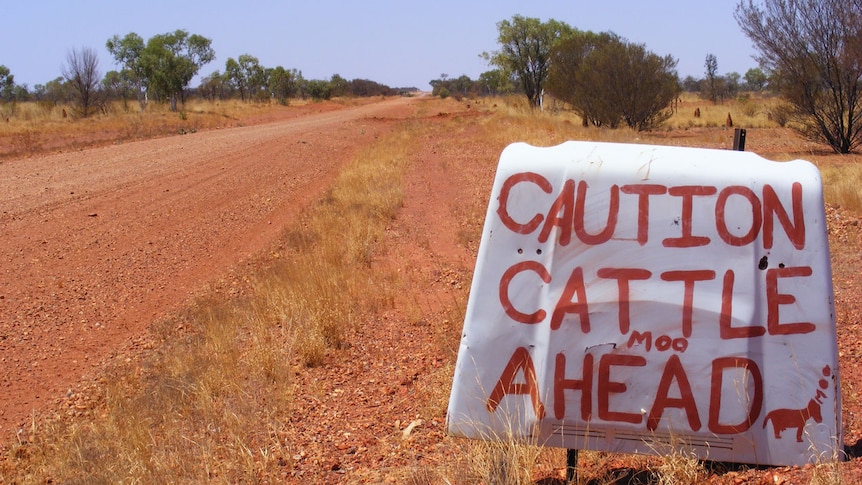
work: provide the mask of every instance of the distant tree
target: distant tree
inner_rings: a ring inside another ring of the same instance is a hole
[[[31,95],[26,84],[15,84],[12,90],[12,98],[14,101],[21,102],[27,101],[31,99]]]
[[[574,29],[565,23],[553,19],[543,22],[536,18],[526,18],[516,14],[511,20],[504,20],[497,23],[498,33],[498,42],[501,47],[500,51],[482,54],[491,64],[515,75],[532,107],[539,107],[541,98],[551,63],[550,54],[551,49],[558,40],[573,33]]]
[[[230,98],[233,88],[227,76],[217,70],[202,79],[197,91],[199,96],[210,101]]]
[[[772,74],[770,81],[791,109],[791,118],[799,123],[799,132],[809,139],[828,144],[836,153],[848,153],[857,148],[862,140],[862,104],[860,100],[862,73],[862,3],[858,0],[764,0],[756,4],[751,0],[741,2],[736,6],[735,17],[743,32],[751,39],[759,53],[759,64]]]
[[[301,84],[301,88],[304,96],[308,96],[316,100],[327,100],[331,98],[332,92],[332,88],[329,82],[325,80],[304,80]]]
[[[607,33],[597,34],[589,31],[574,34],[559,42],[552,51],[553,68],[550,72],[547,87],[550,94],[559,99],[572,105],[573,109],[580,115],[585,124],[604,125],[614,128],[621,122],[619,112],[610,107],[610,100],[598,93],[602,87],[593,84],[590,62],[589,58],[594,52],[618,38],[615,34]]]
[[[639,131],[655,128],[672,114],[668,107],[678,96],[680,88],[676,70],[676,61],[670,56],[659,56],[648,51],[644,45],[631,43],[612,33],[579,32],[559,42],[552,51],[552,66],[547,85],[550,94],[572,105],[586,123],[616,128],[622,123]]]
[[[333,74],[329,82],[331,87],[331,96],[336,97],[340,97],[347,96],[350,92],[350,85],[348,81],[344,78],[338,74]]]
[[[134,83],[129,79],[125,71],[115,71],[113,70],[106,73],[101,83],[103,92],[105,93],[105,99],[114,99],[119,98],[122,102],[123,109],[128,111],[128,100],[135,89]]]
[[[229,57],[225,63],[225,70],[224,77],[225,81],[229,83],[231,87],[239,92],[241,101],[245,101],[248,94],[248,87],[238,61],[231,57]]]
[[[452,81],[450,85],[452,93],[459,98],[470,97],[476,94],[478,90],[475,85],[474,81],[468,75],[462,75]]]
[[[767,76],[760,68],[752,68],[745,72],[744,78],[747,89],[753,91],[762,91],[766,85],[767,81]]]
[[[447,86],[449,84],[440,79],[435,79],[428,82],[432,87],[431,95],[438,96],[444,99],[451,95]]]
[[[121,38],[116,34],[106,42],[106,48],[114,58],[116,64],[122,66],[120,72],[123,78],[128,79],[133,86],[133,90],[138,101],[141,113],[145,110],[148,103],[148,77],[141,60],[145,45],[144,40],[137,34],[133,32]]]
[[[169,100],[171,110],[176,112],[178,101],[184,100],[184,90],[201,67],[214,59],[215,54],[211,46],[211,40],[196,34],[190,34],[184,30],[177,30],[171,33],[156,35],[149,39],[138,61],[147,83],[148,90],[160,98]]]
[[[741,75],[736,72],[731,72],[723,76],[725,82],[723,91],[721,95],[722,99],[731,98],[735,98],[739,92],[741,88],[741,82],[740,84]]]
[[[296,95],[299,88],[298,83],[301,78],[301,73],[294,69],[287,70],[281,66],[278,66],[269,73],[269,89],[273,96],[277,99],[280,104],[284,105],[288,105],[288,99]]]
[[[252,100],[258,98],[258,93],[265,88],[267,83],[265,70],[260,64],[258,58],[248,54],[242,54],[236,60],[232,58],[228,58],[225,65],[225,76],[239,92],[240,96],[243,101]]]
[[[499,69],[495,69],[481,73],[477,81],[480,93],[483,95],[497,95],[511,93],[515,90],[512,78],[506,71]]]
[[[701,84],[702,84],[701,80],[697,79],[690,75],[687,75],[682,81],[682,87],[684,91],[689,92],[701,92]]]
[[[353,96],[363,97],[374,96],[387,96],[397,94],[396,90],[390,87],[371,80],[363,79],[354,79],[348,82],[348,92]]]
[[[77,114],[82,117],[89,117],[97,108],[99,101],[101,75],[99,69],[98,55],[94,49],[86,47],[79,49],[74,49],[68,52],[66,58],[66,63],[61,72],[69,86],[74,98]]]
[[[480,90],[480,86],[466,75],[462,75],[457,78],[449,78],[448,75],[443,74],[440,79],[433,80],[428,83],[432,86],[432,95],[439,96],[443,98],[451,96],[456,99],[460,100],[466,97],[470,97],[478,95]]]
[[[705,74],[706,74],[704,87],[706,90],[707,96],[714,104],[718,104],[719,99],[720,83],[717,72],[718,72],[718,67],[717,58],[713,53],[708,53],[705,59]]]
[[[44,100],[55,106],[71,101],[72,96],[70,87],[63,77],[59,77],[45,84],[44,89]]]
[[[8,102],[13,100],[13,94],[15,85],[14,80],[14,75],[12,75],[10,69],[4,65],[0,65],[0,100]]]

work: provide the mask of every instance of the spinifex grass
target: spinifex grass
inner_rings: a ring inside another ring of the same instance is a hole
[[[252,296],[227,300],[217,294],[201,299],[193,307],[155,328],[151,344],[154,348],[138,362],[131,359],[109,369],[101,384],[88,390],[91,409],[74,419],[59,416],[34,426],[21,436],[21,441],[0,464],[0,474],[23,483],[189,483],[234,483],[284,480],[297,446],[287,441],[292,402],[294,363],[317,366],[330,348],[340,346],[346,329],[359,315],[389,301],[385,287],[376,284],[370,266],[385,226],[401,205],[400,178],[412,134],[406,130],[379,141],[345,168],[324,198],[307,210],[283,243],[287,250],[275,263],[247,278]]]

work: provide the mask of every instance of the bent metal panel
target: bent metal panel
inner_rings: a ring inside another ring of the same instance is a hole
[[[454,435],[483,439],[520,439],[539,444],[577,449],[664,454],[676,448],[694,452],[703,459],[777,465],[798,465],[838,455],[842,447],[837,352],[830,263],[820,176],[814,165],[804,161],[770,162],[752,153],[639,145],[569,142],[549,149],[514,143],[501,154],[479,250],[449,404],[447,429]]]

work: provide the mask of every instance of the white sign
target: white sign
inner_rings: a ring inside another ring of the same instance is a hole
[[[621,452],[662,453],[679,448],[713,460],[780,465],[798,465],[839,455],[842,445],[836,337],[827,232],[819,171],[807,161],[770,162],[752,153],[640,145],[571,142],[541,149],[520,143],[506,147],[501,156],[484,227],[457,362],[448,413],[448,431],[454,435],[482,439],[523,439],[548,446]]]

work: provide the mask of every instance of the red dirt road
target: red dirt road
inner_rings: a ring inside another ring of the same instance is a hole
[[[151,322],[173,310],[243,260],[264,249],[303,208],[329,186],[338,168],[360,149],[413,111],[413,98],[400,98],[358,107],[347,107],[256,126],[212,131],[33,158],[0,162],[0,436],[8,438],[34,413],[58,397],[108,354],[144,331]]]

